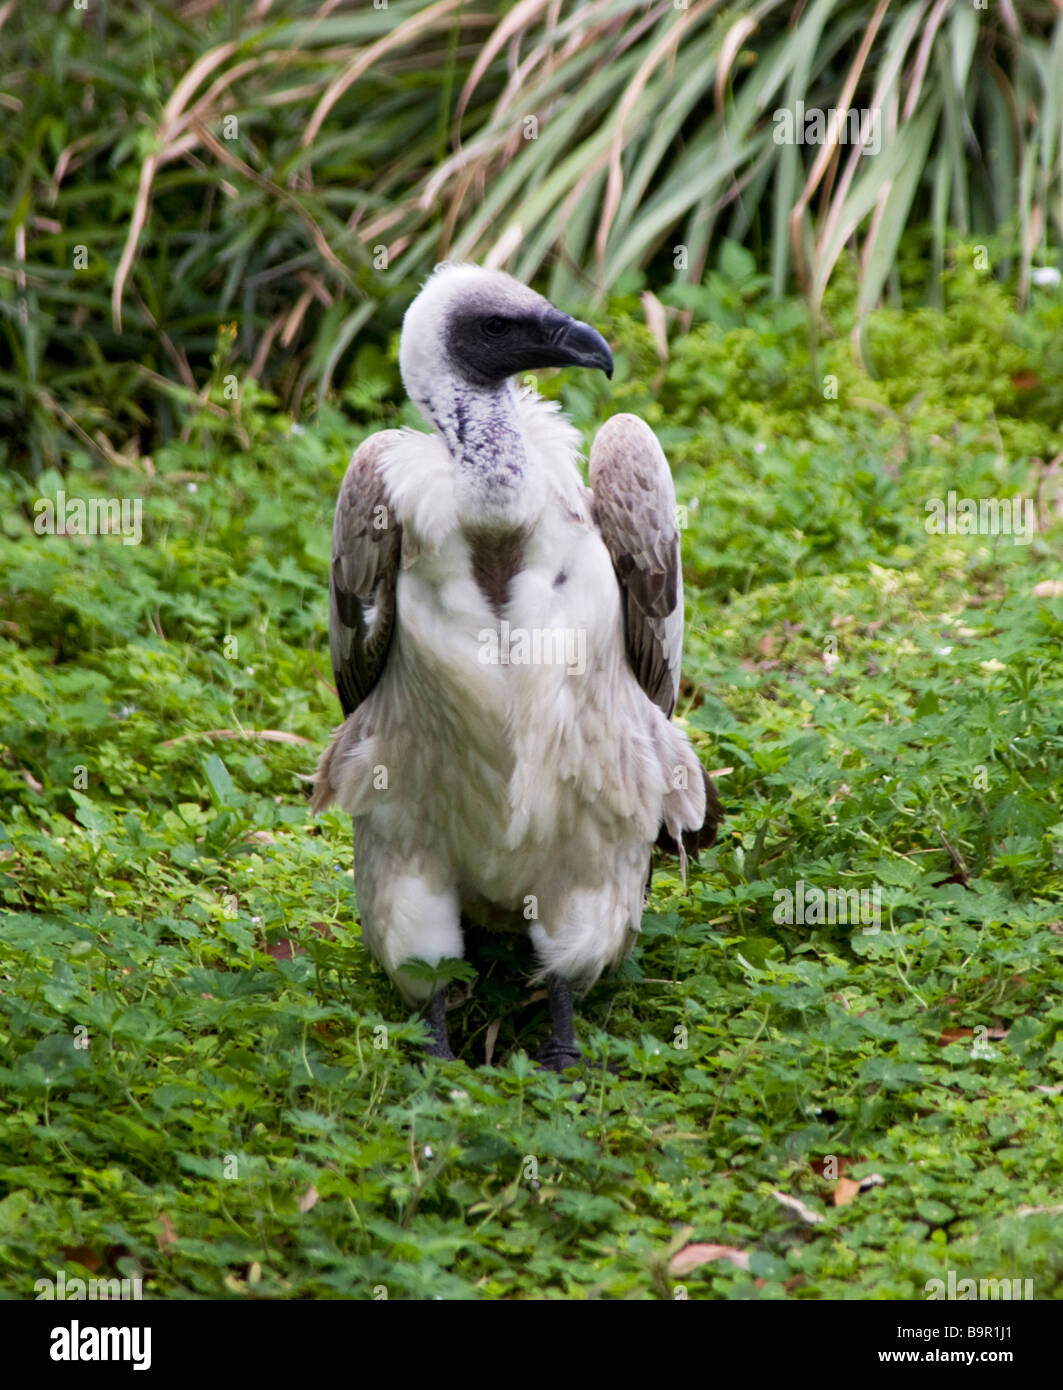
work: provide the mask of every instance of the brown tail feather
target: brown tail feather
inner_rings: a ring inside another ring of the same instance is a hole
[[[687,855],[696,861],[701,850],[709,848],[716,840],[718,828],[726,816],[713,781],[702,767],[706,799],[705,817],[700,828],[682,832],[683,845]],[[658,849],[678,857],[680,848],[666,827],[662,824],[656,843]]]

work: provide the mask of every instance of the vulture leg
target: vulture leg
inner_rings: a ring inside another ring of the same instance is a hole
[[[558,977],[552,975],[547,977],[547,983],[552,1025],[552,1036],[539,1052],[538,1060],[543,1067],[559,1072],[582,1061],[582,1054],[576,1042],[574,1026],[574,1011],[571,991],[567,983]]]
[[[429,1055],[441,1060],[456,1060],[450,1045],[446,1019],[446,986],[438,988],[429,1001],[425,1013],[432,1039],[427,1050]]]

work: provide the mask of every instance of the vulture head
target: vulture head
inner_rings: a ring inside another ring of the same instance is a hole
[[[499,393],[514,374],[550,367],[575,366],[598,368],[611,377],[614,363],[607,343],[594,328],[559,311],[549,301],[503,272],[465,264],[443,264],[432,274],[404,316],[400,346],[400,370],[408,396],[430,417],[445,385],[463,395]]]

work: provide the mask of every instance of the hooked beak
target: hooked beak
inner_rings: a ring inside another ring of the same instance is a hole
[[[565,315],[558,313],[556,322],[551,322],[549,334],[549,360],[543,365],[560,366],[569,365],[601,369],[611,380],[614,365],[611,351],[606,341],[595,329],[585,322],[574,320]]]

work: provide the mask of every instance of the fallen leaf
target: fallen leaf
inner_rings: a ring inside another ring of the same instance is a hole
[[[281,937],[261,948],[267,954],[277,960],[292,960],[298,955],[306,954],[306,949],[291,938]]]
[[[168,1253],[178,1243],[178,1236],[172,1220],[167,1213],[163,1213],[159,1219],[161,1229],[157,1236],[157,1244],[162,1253]]]
[[[843,1176],[849,1169],[852,1161],[845,1157],[825,1156],[811,1161],[809,1166],[819,1177],[824,1178],[828,1162],[832,1163],[833,1171],[827,1180]]]
[[[1041,379],[1037,373],[1029,370],[1012,373],[1010,379],[1013,386],[1018,390],[1033,390],[1041,384]]]
[[[749,1270],[750,1255],[739,1248],[716,1244],[692,1244],[686,1246],[673,1257],[670,1266],[671,1273],[676,1276],[686,1275],[705,1264],[722,1259],[728,1260],[737,1268]]]
[[[813,1210],[798,1198],[773,1189],[772,1195],[786,1208],[808,1224],[817,1224],[822,1222],[826,1219],[824,1215]]]
[[[843,1177],[837,1181],[833,1194],[833,1202],[835,1206],[842,1206],[850,1204],[859,1194],[861,1190],[861,1185],[859,1181]]]
[[[954,1028],[943,1030],[938,1040],[938,1046],[945,1046],[963,1039],[974,1036],[974,1032],[973,1028]]]
[[[90,1247],[84,1246],[76,1246],[72,1247],[62,1246],[61,1250],[66,1259],[80,1265],[91,1273],[95,1273],[101,1266],[103,1258]]]
[[[968,1027],[944,1028],[938,1040],[940,1047],[974,1036],[976,1029]],[[1005,1039],[1009,1030],[996,1026],[981,1030],[985,1039],[998,1041]]]

